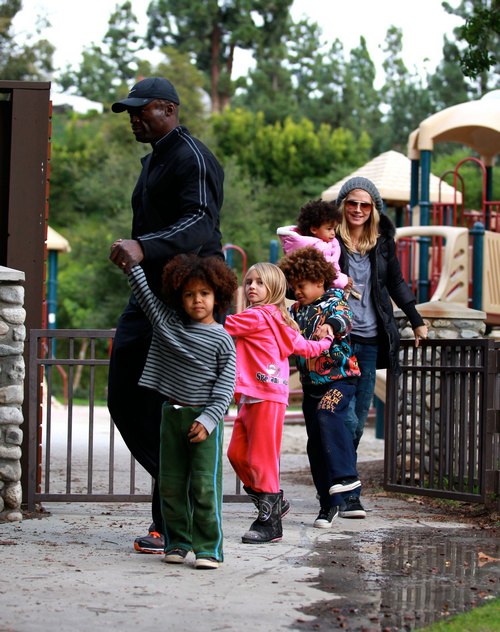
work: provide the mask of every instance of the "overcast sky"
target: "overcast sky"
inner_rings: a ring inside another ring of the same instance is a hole
[[[441,59],[444,34],[451,34],[454,27],[463,24],[461,20],[446,13],[442,6],[442,0],[421,0],[411,3],[406,0],[299,0],[294,0],[292,15],[295,21],[306,16],[320,25],[325,40],[341,39],[346,52],[358,45],[360,36],[365,37],[370,55],[378,68],[384,56],[381,50],[388,27],[393,25],[403,29],[403,57],[410,72],[415,68],[422,73],[427,69],[432,72]],[[56,67],[79,64],[82,49],[93,43],[100,43],[107,29],[109,17],[117,4],[117,0],[86,0],[79,2],[72,0],[22,0],[23,9],[16,17],[14,24],[17,34],[33,32],[37,16],[46,16],[53,26],[42,34],[53,43],[56,48],[54,59]],[[150,0],[132,0],[133,9],[140,22],[139,33],[144,34],[147,20],[145,12]],[[235,72],[240,75],[246,71],[251,60],[248,55],[238,54],[235,65]],[[459,0],[451,0],[450,5],[455,6],[459,5]],[[379,72],[379,81],[383,78]]]

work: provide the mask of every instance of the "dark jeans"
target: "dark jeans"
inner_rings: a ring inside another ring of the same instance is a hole
[[[352,342],[353,353],[357,358],[361,374],[357,381],[355,393],[351,401],[347,412],[346,421],[349,427],[353,437],[355,449],[357,450],[360,440],[363,434],[366,421],[373,398],[375,388],[377,357],[378,346],[371,344],[363,344]]]
[[[338,380],[333,386],[322,395],[313,395],[304,393],[302,406],[308,439],[307,444],[307,450],[312,476],[320,501],[321,507],[326,508],[340,503],[338,496],[330,496],[329,489],[334,481],[357,476],[356,463],[356,456],[352,436],[345,420],[348,407],[356,387],[351,383]]]
[[[134,457],[155,480],[152,503],[152,518],[159,532],[163,532],[161,511],[157,480],[159,471],[159,457],[161,410],[165,398],[154,391],[139,386],[138,382],[144,367],[151,340],[152,332],[151,324],[133,297],[119,319],[113,344],[109,367],[108,390],[108,406],[111,416],[125,443]]]

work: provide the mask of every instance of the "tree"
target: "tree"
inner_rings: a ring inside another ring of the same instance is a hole
[[[52,60],[54,48],[46,39],[42,39],[32,42],[33,35],[29,35],[24,43],[19,43],[21,39],[18,34],[14,34],[12,28],[12,20],[22,7],[22,0],[0,0],[0,75],[3,79],[33,81],[46,80],[53,69]],[[42,28],[48,25],[47,20],[39,20],[35,32],[38,36]]]
[[[380,109],[380,97],[374,87],[375,73],[375,67],[367,50],[365,37],[361,36],[359,46],[350,52],[350,60],[346,65],[343,84],[341,112],[342,110],[342,125],[351,130],[368,130],[372,133],[380,127],[381,114]]]
[[[456,104],[464,102],[470,99],[472,87],[465,79],[459,63],[460,53],[457,44],[444,36],[443,59],[436,68],[433,74],[428,76],[428,85],[431,95],[434,111],[439,111]]]
[[[498,76],[500,69],[500,56],[498,52],[500,48],[500,3],[496,0],[462,0],[460,4],[454,8],[447,2],[443,2],[443,6],[448,13],[456,15],[464,19],[466,24],[454,29],[454,33],[458,41],[464,43],[464,47],[460,54],[460,65],[465,76],[478,80],[479,86],[479,94],[483,94],[499,85]],[[493,70],[493,76],[487,72]]]
[[[385,81],[382,91],[384,104],[387,109],[384,120],[382,141],[380,146],[380,150],[396,149],[405,151],[409,134],[417,127],[419,123],[433,112],[433,108],[429,94],[417,73],[411,74],[406,67],[402,58],[402,30],[391,25],[387,31],[385,52],[387,56],[383,63],[385,74]]]
[[[205,75],[213,112],[221,112],[228,106],[234,87],[232,75],[235,47],[255,51],[267,29],[276,28],[276,24],[283,24],[283,14],[287,12],[293,0],[224,0],[193,0],[188,3],[183,0],[153,0],[148,8],[149,21],[146,39],[149,47],[170,45],[183,52],[191,54],[197,66]],[[258,21],[262,22],[261,26],[256,25]]]
[[[265,122],[262,113],[253,113],[243,110],[229,110],[220,115],[214,116],[213,123],[216,142],[222,156],[233,156],[239,165],[253,177],[260,179],[267,185],[277,185],[284,182],[289,186],[309,178],[319,178],[331,172],[334,167],[339,164],[356,167],[366,161],[370,144],[368,136],[362,132],[357,135],[343,128],[333,129],[330,125],[322,124],[316,129],[312,121],[304,117],[300,121],[296,122],[289,118],[270,125]]]
[[[150,65],[144,66],[137,54],[142,47],[142,41],[136,32],[137,19],[132,10],[132,3],[128,0],[121,5],[117,5],[116,9],[111,15],[108,22],[108,29],[101,45],[93,43],[83,51],[80,66],[76,69],[68,68],[59,75],[58,82],[64,90],[74,88],[78,94],[89,99],[105,103],[112,103],[135,79],[142,64],[146,71]]]

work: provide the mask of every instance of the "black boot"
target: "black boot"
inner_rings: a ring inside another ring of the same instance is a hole
[[[259,513],[257,518],[242,538],[242,543],[259,543],[276,542],[282,540],[281,508],[282,496],[282,492],[276,494],[266,493],[255,493],[258,499],[258,503]]]
[[[244,485],[243,488],[244,490],[248,495],[251,499],[257,509],[259,508],[258,496],[258,492],[257,492],[250,487]]]
[[[285,517],[290,511],[290,503],[284,496],[283,490],[280,490],[281,498],[281,518]],[[258,497],[258,493],[250,487],[243,486],[244,491],[248,494],[258,511],[259,508]]]

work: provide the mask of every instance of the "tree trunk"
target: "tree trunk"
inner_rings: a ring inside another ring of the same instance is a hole
[[[218,88],[219,88],[220,70],[220,60],[221,32],[220,27],[215,26],[212,32],[211,41],[211,108],[213,113],[221,113],[221,107]]]

